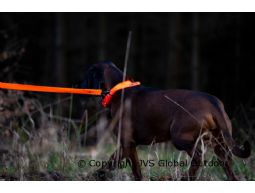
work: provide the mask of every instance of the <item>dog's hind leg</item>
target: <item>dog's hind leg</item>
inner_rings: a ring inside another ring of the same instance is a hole
[[[190,151],[188,150],[187,152],[191,158],[192,160],[191,159],[191,164],[188,172],[188,176],[187,180],[196,180],[197,176],[196,175],[198,170],[201,165],[202,161],[202,154],[200,149],[199,148],[195,148],[192,152],[192,150]]]
[[[183,150],[186,151],[191,158],[191,164],[188,172],[188,176],[183,176],[181,180],[196,180],[196,175],[197,171],[199,168],[201,164],[202,160],[202,155],[201,151],[198,147],[194,147],[194,143],[196,143],[192,140],[179,139],[174,138],[173,141],[174,146],[179,150]]]
[[[237,180],[231,168],[231,165],[232,157],[231,153],[228,148],[224,143],[219,143],[215,146],[214,151],[215,153],[218,157],[218,161],[223,163],[222,166],[228,178],[228,179],[233,181]]]

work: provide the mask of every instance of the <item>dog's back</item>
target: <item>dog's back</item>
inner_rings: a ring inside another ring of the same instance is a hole
[[[159,90],[143,87],[139,87],[134,89],[130,89],[125,92],[126,99],[130,100],[130,107],[124,109],[132,112],[130,113],[125,113],[129,115],[126,119],[126,122],[132,122],[132,133],[137,144],[149,144],[153,142],[160,142],[170,140],[176,127],[180,127],[180,125],[186,125],[193,126],[196,128],[194,132],[196,135],[200,132],[199,128],[204,127],[210,129],[215,129],[215,124],[212,118],[214,113],[216,113],[216,107],[218,104],[218,99],[205,93],[186,90]],[[119,104],[113,102],[113,111],[116,112]]]

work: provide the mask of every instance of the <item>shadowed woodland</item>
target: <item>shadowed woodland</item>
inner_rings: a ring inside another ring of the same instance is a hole
[[[176,88],[198,90],[210,93],[222,100],[233,125],[233,137],[239,144],[248,139],[252,146],[252,156],[244,161],[235,157],[234,171],[241,180],[255,180],[255,175],[254,171],[255,103],[254,75],[255,71],[255,44],[253,23],[255,22],[255,14],[247,13],[0,13],[0,81],[71,87],[79,87],[84,79],[86,71],[91,65],[100,61],[111,61],[123,70],[128,33],[132,30],[132,40],[127,71],[128,76],[146,86],[163,89]],[[116,145],[116,140],[106,128],[108,120],[107,109],[100,107],[100,98],[76,95],[64,95],[0,90],[0,178],[4,180],[133,180],[130,169],[126,168],[112,172],[101,178],[93,172],[98,168],[88,166],[80,168],[77,163],[80,159],[107,160]],[[184,153],[177,150],[169,143],[138,148],[140,159],[154,159],[183,160],[188,159]],[[186,168],[157,168],[143,167],[143,172],[146,180],[180,180]],[[200,170],[198,180],[226,180],[224,173],[221,168],[205,167]],[[215,158],[210,150],[206,150],[206,159],[211,160]]]

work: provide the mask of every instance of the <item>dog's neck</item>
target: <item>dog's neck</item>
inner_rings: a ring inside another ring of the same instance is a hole
[[[123,81],[123,74],[118,68],[113,66],[110,66],[104,69],[104,78],[105,86],[106,90],[110,90],[113,87],[119,83]]]

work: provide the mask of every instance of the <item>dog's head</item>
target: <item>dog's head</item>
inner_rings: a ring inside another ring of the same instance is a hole
[[[82,83],[81,87],[84,88],[101,89],[105,88],[104,87],[104,81],[105,83],[104,76],[104,68],[101,66],[103,65],[95,64],[88,69],[85,75],[85,78],[83,82]]]
[[[122,81],[122,76],[123,78],[122,72],[111,62],[106,61],[108,62],[103,62],[97,63],[91,66],[87,71],[85,75],[85,78],[81,85],[82,88],[86,88],[99,89],[105,90],[108,89],[117,84],[117,83]]]

